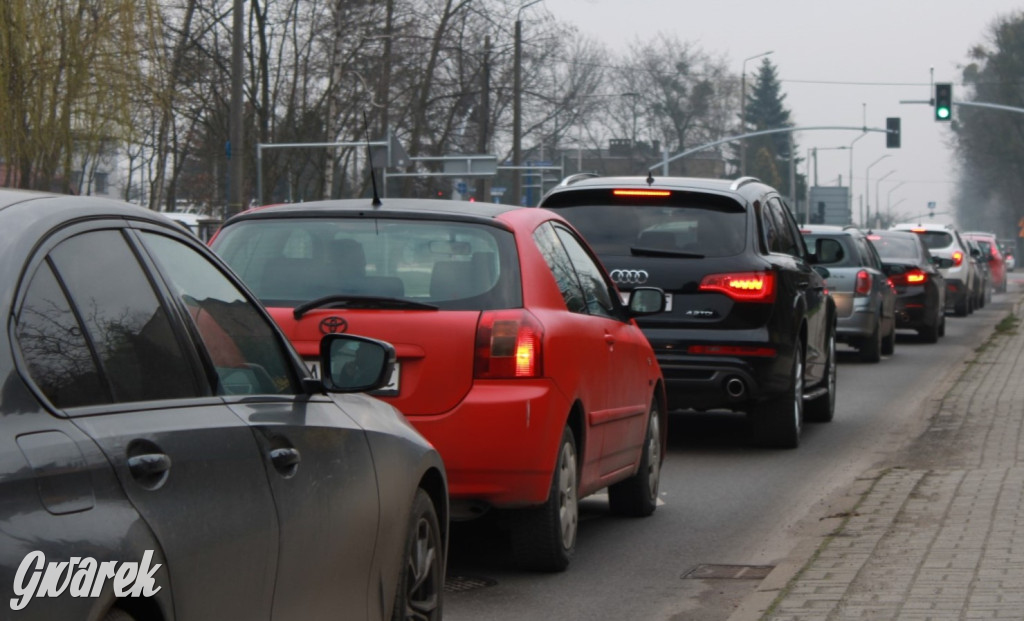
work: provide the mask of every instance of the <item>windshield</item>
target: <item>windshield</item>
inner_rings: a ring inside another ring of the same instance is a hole
[[[222,230],[213,247],[266,306],[294,307],[309,301],[332,296],[377,299],[381,307],[396,308],[386,300],[403,300],[451,310],[478,310],[521,307],[521,294],[513,234],[492,226],[437,220],[342,218],[282,218],[245,220]]]
[[[911,238],[891,236],[893,237],[884,237],[872,238],[871,242],[882,259],[910,259],[917,260],[919,256],[919,247],[915,239]]]
[[[724,257],[739,255],[744,250],[746,235],[746,211],[739,205],[703,204],[698,203],[684,206],[623,204],[617,205],[575,205],[556,208],[557,212],[571,222],[581,233],[598,254],[604,256],[627,256],[648,251],[663,252],[665,256],[690,255],[701,257]]]

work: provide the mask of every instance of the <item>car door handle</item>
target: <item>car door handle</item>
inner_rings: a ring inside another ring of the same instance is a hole
[[[301,454],[297,449],[289,447],[284,448],[278,448],[270,450],[270,457],[272,462],[277,470],[287,477],[294,474],[301,460]]]
[[[605,332],[604,335],[604,339],[607,344],[611,346],[615,344],[616,340],[615,336],[609,332]]]
[[[127,462],[129,470],[134,478],[141,481],[150,481],[167,472],[171,467],[172,463],[171,459],[168,455],[161,453],[149,453],[128,457]]]

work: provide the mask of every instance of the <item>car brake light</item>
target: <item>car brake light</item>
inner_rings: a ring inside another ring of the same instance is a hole
[[[525,310],[510,310],[506,311],[489,311],[482,313],[477,327],[474,363],[474,378],[481,379],[533,378],[542,376],[541,352],[543,331],[540,324],[534,316]]]
[[[771,272],[741,272],[737,273],[717,274],[708,275],[703,278],[698,289],[702,291],[717,291],[725,294],[736,301],[747,302],[772,303],[775,299],[775,274]]]
[[[927,229],[923,228],[912,228],[911,231],[915,233],[923,233],[927,232]]]
[[[890,282],[898,286],[915,285],[919,285],[927,281],[927,274],[921,270],[916,268],[913,268],[901,274],[897,274],[890,277]]]
[[[954,263],[954,266],[958,267],[962,264],[964,255],[961,251],[954,251],[952,255],[952,259]]]
[[[882,239],[880,235],[874,234],[870,235],[866,237],[871,241],[878,241]]]
[[[872,284],[872,278],[870,273],[865,270],[861,270],[856,274],[855,295],[866,295],[870,293]]]
[[[618,196],[641,197],[667,197],[671,195],[671,191],[662,190],[630,189],[617,189],[613,191],[613,195]]]

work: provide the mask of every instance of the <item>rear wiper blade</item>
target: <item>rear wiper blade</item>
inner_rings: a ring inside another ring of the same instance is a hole
[[[706,257],[703,254],[664,249],[659,249],[639,247],[631,247],[630,249],[632,256],[656,256],[675,257],[701,259]]]
[[[439,310],[437,306],[405,299],[389,297],[355,295],[349,294],[334,294],[309,301],[295,307],[293,311],[293,317],[297,320],[311,310],[321,308],[383,309],[418,310]]]

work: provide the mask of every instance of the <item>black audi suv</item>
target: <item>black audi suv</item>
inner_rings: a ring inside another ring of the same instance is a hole
[[[780,447],[797,447],[804,417],[825,422],[833,418],[836,384],[836,307],[825,286],[826,269],[813,266],[816,256],[808,251],[794,218],[776,190],[751,176],[733,180],[663,177],[602,177],[586,174],[570,176],[543,197],[539,206],[556,211],[574,224],[597,252],[624,295],[637,286],[658,286],[666,292],[666,312],[637,320],[653,346],[665,377],[670,410],[735,410],[748,414],[757,443]]]

